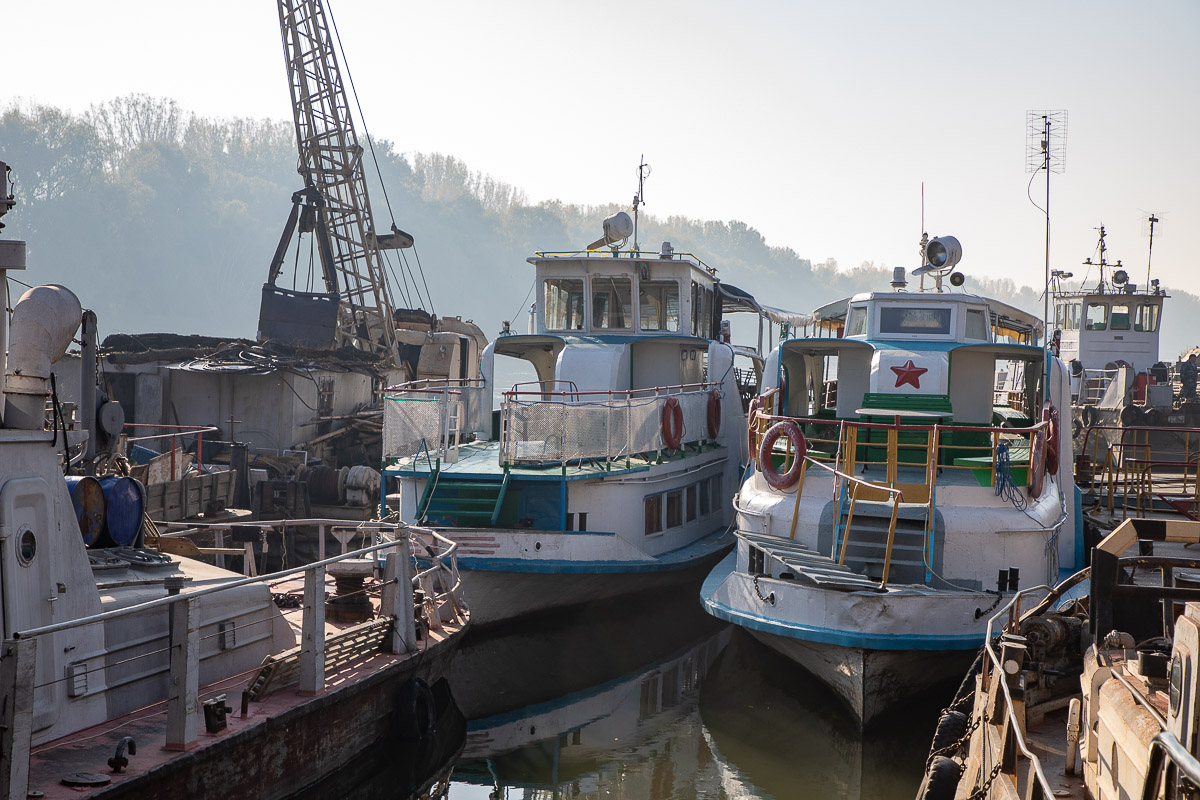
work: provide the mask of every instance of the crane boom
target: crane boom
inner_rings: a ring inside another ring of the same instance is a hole
[[[277,0],[299,154],[298,171],[303,177],[312,212],[307,219],[324,229],[328,245],[321,248],[323,274],[328,295],[338,303],[335,344],[397,357],[398,349],[391,299],[383,267],[382,250],[412,246],[412,238],[392,225],[390,234],[376,235],[362,163],[363,149],[359,144],[333,44],[328,18],[321,0]],[[279,264],[273,264],[269,286],[264,288],[264,309],[268,287],[273,290]],[[290,239],[291,227],[283,235]]]

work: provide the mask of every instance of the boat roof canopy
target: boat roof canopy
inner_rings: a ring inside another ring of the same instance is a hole
[[[737,287],[724,283],[717,283],[716,288],[722,303],[722,313],[751,313],[758,314],[777,324],[788,323],[794,326],[802,326],[811,325],[813,320],[811,315],[797,313],[761,304],[753,296]]]

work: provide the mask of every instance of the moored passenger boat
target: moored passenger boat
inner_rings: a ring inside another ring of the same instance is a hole
[[[536,305],[529,333],[500,336],[482,354],[481,381],[410,384],[391,390],[385,413],[385,476],[400,487],[391,501],[402,519],[428,525],[460,545],[458,560],[476,624],[487,624],[694,578],[731,546],[728,496],[745,462],[746,427],[742,397],[756,393],[758,351],[731,346],[725,315],[733,311],[763,311],[747,294],[719,282],[714,270],[690,254],[675,253],[668,242],[656,253],[613,247],[633,232],[630,216],[621,212],[605,221],[606,237],[584,251],[533,255]],[[511,387],[493,413],[493,385],[500,360],[518,361],[537,378]]]
[[[895,702],[939,680],[958,674],[982,644],[989,611],[1019,587],[1050,582],[1083,560],[1068,440],[1058,428],[1057,409],[1069,406],[1069,382],[1064,365],[1036,344],[1040,323],[1034,316],[984,297],[942,290],[943,277],[959,287],[962,274],[949,275],[961,250],[950,237],[922,242],[929,262],[913,274],[933,282],[933,291],[909,291],[899,269],[891,291],[860,294],[815,311],[816,336],[784,340],[765,362],[763,390],[751,411],[750,449],[754,463],[736,494],[738,548],[710,573],[701,593],[708,612],[737,624],[817,675],[843,697],[857,720],[864,726]],[[998,371],[1006,374],[1008,391],[994,391]]]

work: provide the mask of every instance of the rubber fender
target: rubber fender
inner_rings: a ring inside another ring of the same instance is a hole
[[[399,690],[396,708],[400,735],[405,738],[423,740],[428,738],[433,732],[436,726],[437,710],[432,691],[427,683],[419,677],[413,677]]]
[[[950,746],[959,740],[967,729],[968,719],[966,714],[960,711],[944,710],[939,717],[931,749],[937,751]]]
[[[918,791],[917,800],[953,800],[963,768],[955,759],[939,756],[933,759],[923,779]]]

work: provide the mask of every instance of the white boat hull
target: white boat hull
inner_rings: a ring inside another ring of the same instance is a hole
[[[924,690],[962,675],[975,655],[975,651],[896,651],[874,650],[801,640],[750,629],[750,633],[757,639],[801,666],[831,688],[846,704],[860,725],[865,727],[886,711],[911,699]]]

